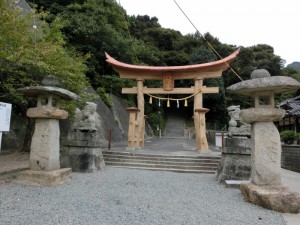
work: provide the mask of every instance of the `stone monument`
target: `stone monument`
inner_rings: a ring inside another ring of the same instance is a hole
[[[227,108],[228,113],[230,117],[228,132],[228,136],[225,140],[225,145],[222,149],[221,161],[217,170],[217,180],[219,183],[223,183],[227,181],[246,181],[250,179],[251,171],[251,160],[250,129],[250,125],[246,124],[240,122],[240,114],[241,110],[239,105],[235,105]],[[235,182],[239,184],[241,182]]]
[[[241,111],[240,116],[241,121],[245,123],[251,124],[251,183],[247,184],[241,184],[241,192],[245,200],[269,209],[281,212],[298,213],[300,209],[300,195],[289,190],[287,186],[281,184],[281,145],[279,133],[273,122],[282,119],[286,110],[274,108],[274,94],[287,91],[299,89],[300,83],[291,77],[279,76],[271,76],[267,70],[254,70],[251,75],[251,79],[237,83],[227,88],[227,90],[234,93],[253,97],[254,104],[254,108],[247,109]]]
[[[19,182],[35,185],[49,186],[53,185],[62,184],[67,178],[72,169],[68,168],[60,169],[60,158],[59,154],[60,148],[60,138],[59,120],[68,118],[68,112],[60,109],[59,101],[62,99],[67,100],[80,100],[79,96],[67,90],[58,87],[60,84],[59,79],[52,77],[46,77],[42,82],[42,86],[35,86],[18,89],[18,92],[24,95],[37,98],[37,106],[34,108],[29,108],[27,111],[27,116],[31,118],[35,118],[35,130],[32,138],[29,162],[29,170],[20,173],[16,181]]]
[[[97,105],[91,102],[87,102],[85,106],[82,110],[76,109],[75,117],[70,131],[69,131],[67,140],[63,140],[62,159],[62,167],[71,167],[73,172],[94,172],[103,169],[105,164],[100,146],[100,139],[99,134],[96,127],[96,120],[97,112],[96,114]]]

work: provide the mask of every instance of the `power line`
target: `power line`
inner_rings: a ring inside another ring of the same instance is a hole
[[[204,39],[208,45],[213,51],[220,59],[224,59],[223,58],[211,44],[199,31],[197,28],[188,16],[176,1],[177,0],[174,0],[175,3],[180,10],[191,24],[195,29],[196,30],[196,34]],[[242,81],[243,81],[243,80],[231,66],[226,62],[224,62],[238,78]]]

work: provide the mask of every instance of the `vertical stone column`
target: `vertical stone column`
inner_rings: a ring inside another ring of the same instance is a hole
[[[201,132],[199,132],[199,136],[197,140],[197,149],[202,150],[200,151],[207,152],[208,150],[208,144],[206,134],[206,130],[205,113],[209,112],[209,109],[203,108],[199,109],[197,109],[195,110],[195,114],[198,114],[199,119],[199,123],[197,127],[195,125],[195,129],[197,129]]]
[[[137,79],[137,87],[138,91],[137,98],[138,108],[139,110],[137,114],[138,128],[138,133],[137,131],[138,139],[138,146],[136,147],[142,148],[140,147],[144,146],[144,136],[143,138],[144,130],[144,101],[143,84],[144,80],[142,79]]]
[[[129,120],[128,137],[128,145],[127,149],[132,150],[138,148],[138,138],[137,134],[138,132],[137,125],[138,123],[137,118],[137,114],[139,111],[139,109],[134,107],[129,107],[131,108],[127,108],[127,110],[129,113]]]
[[[199,91],[203,84],[203,80],[197,79],[194,82],[194,88],[195,92],[194,101],[194,120],[196,139],[196,146],[198,150],[202,150],[201,147],[200,126],[201,128],[200,119],[200,114],[197,112],[196,111],[197,109],[201,109],[203,105],[202,100],[202,93],[200,92]]]
[[[278,131],[276,127],[272,121],[268,122],[256,122],[252,123],[252,148],[252,152],[251,156],[252,162],[252,172],[251,170],[252,183],[259,185],[277,185],[281,184],[281,147],[280,136]]]
[[[56,170],[60,169],[59,150],[59,138],[60,136],[59,121],[55,119],[42,119],[36,118],[35,129],[32,139],[30,156],[29,161],[29,169],[37,171],[47,171]]]
[[[29,108],[27,111],[27,116],[36,119],[35,126],[35,130],[32,138],[29,165],[30,170],[39,171],[45,171],[60,170],[60,165],[59,153],[60,145],[59,141],[60,134],[59,123],[59,119],[65,119],[69,116],[67,112],[58,108],[58,103],[59,96],[54,96],[50,94],[46,95],[41,94],[37,96],[37,107],[33,108]]]

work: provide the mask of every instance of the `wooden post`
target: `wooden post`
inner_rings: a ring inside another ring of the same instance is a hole
[[[139,111],[137,115],[138,127],[138,133],[137,131],[138,139],[138,146],[136,146],[142,148],[140,147],[144,146],[144,136],[143,138],[144,130],[144,101],[143,84],[144,80],[142,79],[137,79],[137,99],[138,107]]]
[[[145,133],[146,121],[146,119],[150,118],[146,115],[144,115],[143,127],[142,132],[143,130],[142,137],[142,146],[140,147],[144,148]]]
[[[200,117],[199,113],[196,112],[196,109],[200,109],[203,107],[202,98],[202,92],[199,92],[200,88],[202,88],[203,82],[204,81],[200,79],[196,79],[194,82],[194,90],[195,94],[194,101],[194,121],[196,140],[196,145],[198,150],[201,150],[200,145],[201,147],[201,140],[200,135],[201,137],[200,130]]]
[[[133,150],[138,147],[138,141],[137,132],[138,130],[136,129],[137,125],[137,114],[139,111],[139,109],[134,107],[131,107],[126,109],[129,113],[129,120],[128,137],[128,144],[127,148],[130,150]]]
[[[197,149],[203,151],[203,152],[207,152],[208,150],[208,144],[206,134],[206,130],[205,113],[206,113],[210,110],[205,108],[195,109],[195,113],[199,115],[199,123],[197,128],[195,125],[195,129],[200,129],[198,140],[199,139],[200,141],[198,146],[198,141],[197,144]]]

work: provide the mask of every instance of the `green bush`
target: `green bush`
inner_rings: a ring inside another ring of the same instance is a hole
[[[148,121],[151,126],[153,131],[155,135],[159,135],[159,130],[157,130],[157,127],[162,130],[164,130],[165,126],[165,121],[163,115],[160,113],[154,112],[149,114],[149,119]]]
[[[110,108],[112,107],[112,99],[111,101],[110,97],[108,93],[106,93],[105,88],[101,87],[100,86],[97,90],[97,92],[105,104]]]
[[[280,133],[281,141],[282,141],[286,144],[291,144],[295,142],[293,141],[298,141],[300,136],[300,134],[295,132],[296,131],[289,130],[285,130],[287,131],[283,131]]]

